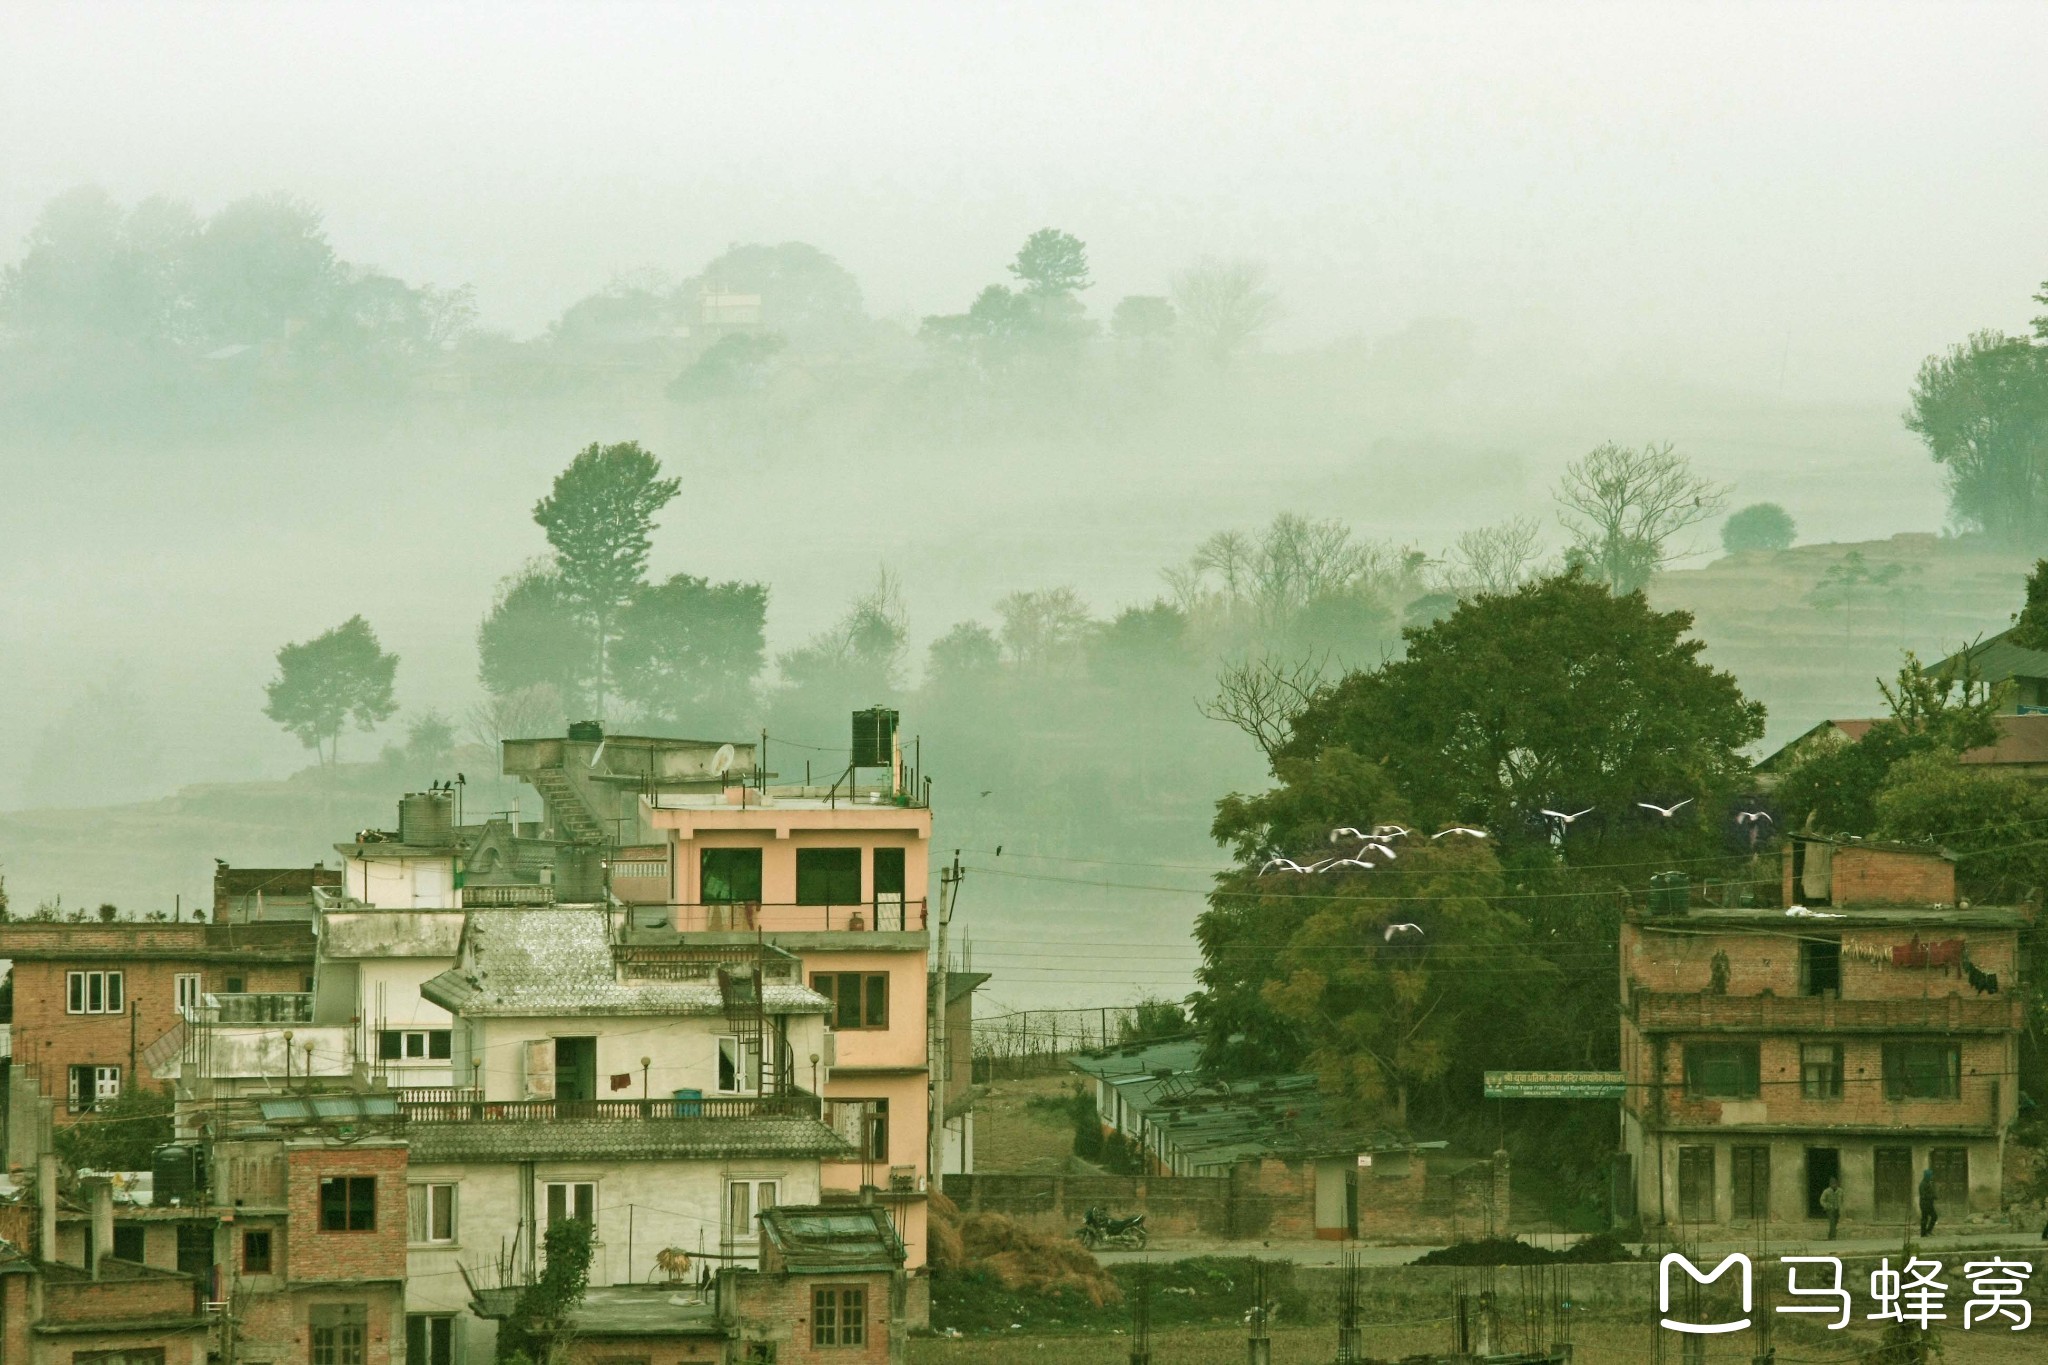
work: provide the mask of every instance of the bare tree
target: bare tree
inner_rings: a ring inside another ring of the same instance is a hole
[[[1575,540],[1567,561],[1581,565],[1617,594],[1644,588],[1653,573],[1678,555],[1668,544],[1676,533],[1717,516],[1724,509],[1729,486],[1714,483],[1694,473],[1688,461],[1668,442],[1629,449],[1609,442],[1568,466],[1555,496],[1560,508],[1559,519]]]
[[[1446,577],[1449,588],[1460,596],[1498,596],[1513,592],[1538,572],[1540,524],[1534,517],[1518,517],[1502,524],[1467,531],[1458,537],[1448,558]]]
[[[1250,736],[1271,760],[1290,734],[1293,719],[1324,685],[1326,659],[1304,659],[1288,662],[1264,654],[1227,663],[1217,677],[1217,695],[1197,705],[1204,716],[1233,724]]]
[[[1266,268],[1252,261],[1204,258],[1174,276],[1170,284],[1170,298],[1188,333],[1211,360],[1221,367],[1253,344],[1282,313],[1276,295],[1265,288]]]
[[[1091,623],[1090,610],[1070,586],[1010,593],[995,605],[1001,621],[1000,638],[1014,661],[1021,666],[1043,669],[1071,652],[1084,637]]]
[[[535,684],[500,694],[492,694],[467,709],[465,716],[467,733],[475,743],[497,754],[506,739],[547,737],[561,734],[567,722],[565,708],[559,691],[549,684]]]

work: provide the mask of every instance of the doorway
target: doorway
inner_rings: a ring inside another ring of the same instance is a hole
[[[597,1073],[594,1037],[559,1037],[554,1040],[556,1100],[558,1105],[591,1103],[597,1099]]]
[[[1839,1177],[1841,1171],[1840,1150],[1835,1148],[1807,1148],[1805,1154],[1807,1218],[1823,1219],[1827,1215],[1821,1204],[1821,1197],[1831,1182]]]

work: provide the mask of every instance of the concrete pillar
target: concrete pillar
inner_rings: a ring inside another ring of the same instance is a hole
[[[57,1260],[57,1159],[53,1152],[45,1150],[37,1157],[37,1196],[39,1223],[38,1259],[48,1263]]]
[[[100,1268],[102,1259],[114,1254],[114,1218],[112,1181],[104,1177],[97,1177],[87,1182],[91,1220],[90,1232],[94,1273],[96,1277],[102,1273]]]

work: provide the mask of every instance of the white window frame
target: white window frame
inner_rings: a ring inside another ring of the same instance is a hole
[[[199,973],[179,973],[174,978],[175,1004],[179,1011],[198,1007],[202,1003],[203,987],[203,976]]]
[[[720,1035],[715,1039],[718,1052],[714,1092],[721,1095],[753,1095],[759,1093],[761,1078],[761,1048],[759,1040],[735,1035]],[[729,1071],[735,1083],[729,1087],[725,1082]]]
[[[123,971],[117,970],[77,970],[67,972],[67,1014],[123,1014],[126,1009]]]
[[[408,1185],[408,1242],[412,1245],[452,1246],[460,1241],[458,1185],[453,1182],[415,1182]],[[436,1208],[445,1212],[447,1236],[435,1236]]]
[[[758,1234],[758,1216],[779,1203],[779,1179],[737,1178],[726,1180],[722,1212],[726,1243],[735,1245]]]
[[[95,1112],[103,1105],[119,1097],[121,1090],[121,1069],[118,1065],[74,1064],[67,1068],[67,1111],[74,1114]],[[93,1095],[89,1098],[81,1095],[81,1073],[91,1072]]]
[[[593,1180],[583,1181],[543,1181],[542,1211],[544,1228],[552,1226],[554,1221],[553,1207],[556,1191],[561,1190],[565,1221],[575,1219],[578,1204],[584,1202],[577,1197],[577,1191],[587,1191],[587,1206],[594,1237],[597,1218],[597,1182]]]

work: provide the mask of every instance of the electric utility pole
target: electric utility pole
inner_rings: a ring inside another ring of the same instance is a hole
[[[963,874],[957,848],[950,867],[941,867],[938,903],[939,916],[929,1065],[930,1091],[928,1126],[928,1186],[933,1193],[941,1190],[945,1135],[945,1115],[949,1060],[947,1025],[949,981],[949,927]]]

